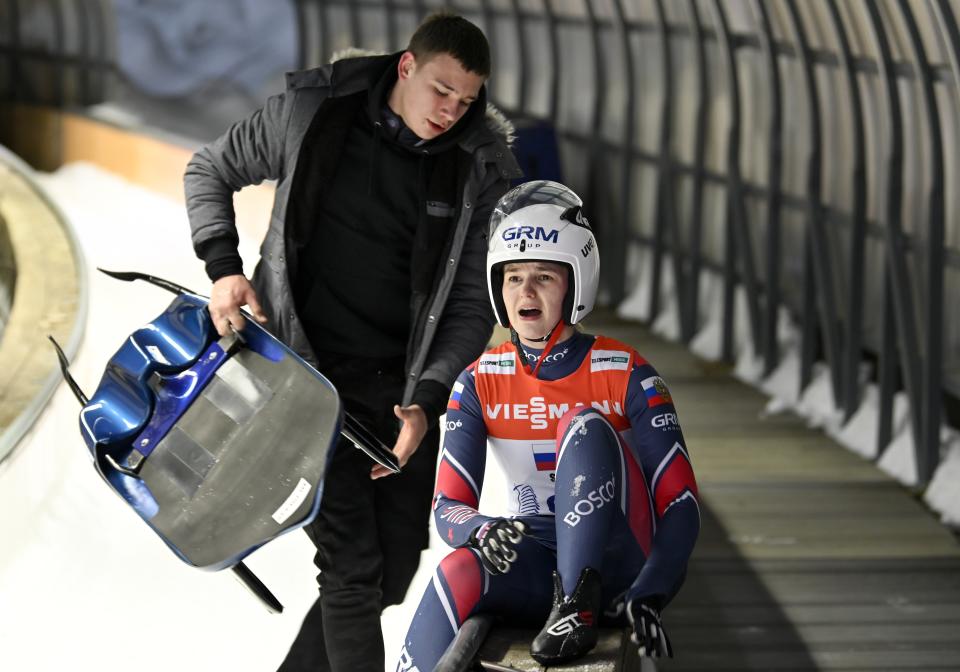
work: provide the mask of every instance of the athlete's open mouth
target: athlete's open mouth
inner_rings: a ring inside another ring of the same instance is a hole
[[[520,309],[519,312],[521,317],[528,318],[535,317],[539,317],[542,311],[540,309],[532,308],[526,309]]]

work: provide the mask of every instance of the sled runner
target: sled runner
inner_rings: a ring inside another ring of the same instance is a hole
[[[466,619],[435,667],[433,672],[468,672],[482,662],[477,660],[478,652],[489,632],[494,621],[492,614],[480,613]]]
[[[638,671],[645,669],[637,655],[637,648],[630,638],[630,629],[621,627],[601,627],[599,645],[585,658],[556,667],[550,665],[546,668],[529,657],[530,644],[537,632],[535,628],[506,625],[491,614],[481,612],[466,619],[432,672],[516,672],[533,669],[566,670],[570,672],[618,672],[622,670]]]
[[[66,358],[55,342],[63,374],[81,404],[80,429],[99,474],[186,564],[210,570],[230,569],[273,610],[283,610],[279,602],[240,560],[279,535],[312,522],[320,507],[324,475],[341,433],[378,463],[399,472],[394,454],[343,411],[337,391],[327,379],[249,317],[244,330],[219,338],[210,318],[206,299],[168,281],[137,273],[103,272],[122,280],[145,280],[177,294],[164,313],[131,334],[109,361],[96,391],[88,400],[68,372]]]

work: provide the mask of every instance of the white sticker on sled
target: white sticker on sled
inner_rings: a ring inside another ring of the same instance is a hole
[[[278,509],[272,514],[272,518],[279,524],[283,524],[296,510],[306,498],[312,486],[305,479],[301,478],[292,492]]]

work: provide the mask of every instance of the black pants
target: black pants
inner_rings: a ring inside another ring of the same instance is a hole
[[[306,531],[318,549],[314,560],[320,570],[318,577],[320,595],[310,611],[278,672],[292,672],[330,670],[337,672],[383,672],[384,655],[379,613],[387,606],[401,603],[417,568],[421,551],[428,546],[428,527],[440,428],[433,426],[400,475],[393,475],[374,481],[369,478],[373,462],[343,438],[338,445],[325,478],[320,513]],[[347,410],[389,446],[394,446],[399,425],[391,408],[400,401],[403,386],[402,363],[342,358],[335,362],[321,363],[321,369],[336,386]]]

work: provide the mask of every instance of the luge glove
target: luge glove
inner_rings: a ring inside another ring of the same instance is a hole
[[[666,632],[663,627],[659,609],[649,600],[639,600],[628,601],[626,611],[632,628],[631,639],[639,648],[639,655],[652,658],[665,657],[673,657],[672,646]]]
[[[468,543],[479,551],[482,565],[489,574],[506,574],[518,557],[516,549],[527,529],[526,525],[522,521],[511,519],[499,518],[485,523],[472,532]]]

